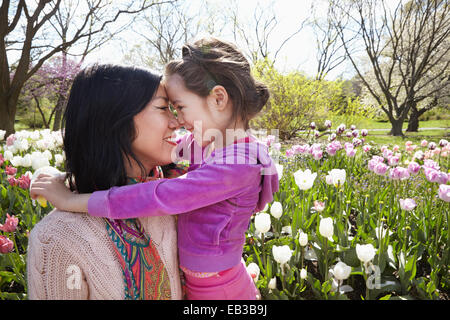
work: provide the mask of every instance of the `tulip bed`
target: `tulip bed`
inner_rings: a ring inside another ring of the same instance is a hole
[[[244,254],[248,269],[261,293],[263,299],[383,299],[448,299],[450,284],[449,255],[450,241],[449,224],[450,192],[449,157],[450,145],[443,139],[437,143],[424,141],[418,146],[407,140],[404,146],[369,146],[354,127],[347,130],[342,124],[335,133],[330,131],[329,140],[317,140],[317,132],[310,143],[294,146],[281,153],[279,145],[268,139],[267,143],[272,150],[272,154],[279,157],[280,189],[274,196],[274,201],[256,215],[249,228]],[[362,131],[366,137],[368,131]]]
[[[444,140],[416,145],[408,142],[403,146],[370,146],[361,139],[356,128],[346,129],[342,125],[325,140],[317,134],[311,134],[312,140],[302,145],[295,145],[282,152],[272,136],[264,138],[278,164],[280,188],[264,211],[256,214],[249,225],[243,256],[263,299],[449,299],[449,212],[450,190],[448,173],[450,144]],[[53,208],[31,200],[28,190],[34,171],[50,165],[64,172],[61,133],[47,130],[31,131],[24,130],[7,137],[0,130],[0,299],[26,299],[26,258],[29,230]],[[360,131],[365,137],[368,131]]]

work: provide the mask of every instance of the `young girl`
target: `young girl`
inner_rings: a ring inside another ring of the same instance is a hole
[[[166,67],[165,85],[170,99],[177,111],[178,122],[192,133],[183,137],[176,149],[176,155],[191,162],[188,172],[178,179],[161,179],[144,183],[120,187],[114,187],[106,191],[97,191],[92,194],[74,194],[69,192],[55,179],[43,177],[33,186],[32,197],[44,196],[58,208],[113,219],[125,219],[145,216],[178,215],[178,244],[180,267],[185,273],[187,299],[256,299],[257,290],[245,267],[242,257],[245,234],[252,214],[262,210],[273,198],[273,193],[278,190],[278,179],[275,166],[265,147],[247,132],[249,122],[262,108],[268,100],[269,94],[266,86],[258,82],[251,76],[250,65],[241,52],[233,45],[220,40],[207,38],[184,46],[182,50],[182,59],[170,62]]]

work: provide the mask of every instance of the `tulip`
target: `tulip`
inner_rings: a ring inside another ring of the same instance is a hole
[[[366,129],[362,129],[361,131],[361,135],[364,137],[368,135],[368,130]]]
[[[325,121],[325,125],[327,128],[331,128],[332,124],[333,123],[329,120],[327,120]]]
[[[9,176],[15,176],[16,172],[17,174],[17,169],[12,166],[6,166],[5,171],[5,173]]]
[[[446,202],[450,202],[450,185],[441,184],[439,187],[438,194],[439,198],[444,201]]]
[[[346,177],[346,173],[345,169],[333,169],[327,173],[331,176],[331,178],[332,182],[335,187],[341,186],[345,183]]]
[[[361,245],[357,244],[356,245],[356,251],[358,259],[365,264],[371,261],[374,257],[376,252],[375,249],[372,244]]]
[[[299,242],[300,246],[304,246],[303,247],[307,245],[308,241],[308,235],[306,233],[300,232],[299,233]]]
[[[344,263],[345,262],[339,262],[334,266],[333,270],[333,274],[336,279],[341,281],[347,279],[350,275],[352,268]]]
[[[255,263],[251,262],[246,268],[247,271],[255,283],[257,282],[260,274],[260,270],[259,266]]]
[[[300,272],[300,278],[304,280],[305,279],[307,278],[307,273],[306,269],[302,268]]]
[[[394,167],[396,168],[391,168],[389,172],[389,177],[394,180],[404,180],[410,177],[409,172],[406,168],[400,167]]]
[[[323,211],[325,207],[325,203],[323,202],[321,202],[316,200],[314,201],[314,205],[313,210],[314,208],[317,212],[321,212]]]
[[[4,225],[0,224],[0,230],[4,232],[13,232],[16,230],[18,223],[18,217],[17,219],[14,215],[10,216],[7,212],[6,216],[7,215]]]
[[[313,131],[316,127],[316,126],[315,122],[311,122],[310,127]]]
[[[6,132],[5,130],[0,130],[0,141],[4,139]]]
[[[319,227],[319,231],[322,236],[326,238],[332,238],[333,234],[333,222],[332,218],[328,217],[330,218],[322,218],[320,221]]]
[[[422,140],[421,142],[421,146],[424,147],[426,147],[428,143],[426,140]]]
[[[280,180],[282,178],[283,174],[283,167],[284,169],[283,165],[277,164],[275,164],[276,170],[277,170],[278,180]]]
[[[402,209],[406,211],[410,211],[414,209],[417,205],[414,199],[406,198],[408,199],[399,199],[400,205]]]
[[[10,239],[5,236],[0,235],[0,252],[1,254],[5,254],[13,251],[14,248],[14,244]]]
[[[278,246],[274,245],[272,248],[272,250],[273,256],[275,261],[281,264],[284,264],[288,262],[292,256],[292,251],[288,245]]]
[[[448,143],[448,141],[444,139],[441,139],[439,142],[439,144],[441,148],[445,147]]]
[[[266,213],[260,213],[255,216],[255,226],[256,230],[262,233],[265,233],[269,231],[271,226],[271,222],[270,215]]]
[[[268,288],[274,290],[272,289],[276,289],[276,277],[274,277],[269,281],[268,286]]]
[[[420,165],[418,163],[414,162],[410,162],[408,165],[408,171],[410,174],[414,174],[414,175],[418,174],[418,173],[420,169]]]
[[[270,209],[270,212],[274,218],[278,219],[282,216],[283,212],[282,204],[280,202],[274,201]]]
[[[311,188],[317,175],[317,173],[311,173],[311,169],[304,170],[306,171],[299,170],[294,173],[295,182],[299,188],[299,189],[303,190],[307,190]]]
[[[380,162],[376,164],[374,168],[374,173],[376,173],[378,175],[384,175],[387,171],[389,168],[388,166],[383,163]]]

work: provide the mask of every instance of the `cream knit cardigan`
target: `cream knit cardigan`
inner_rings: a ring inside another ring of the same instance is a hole
[[[37,223],[30,233],[27,258],[28,299],[53,299],[64,300],[68,299],[85,300],[120,300],[124,299],[124,282],[122,270],[119,261],[116,257],[112,242],[107,233],[104,219],[82,214],[54,210]],[[172,299],[182,299],[182,293],[178,267],[176,221],[172,215],[162,217],[148,217],[139,219],[155,245],[169,275]]]

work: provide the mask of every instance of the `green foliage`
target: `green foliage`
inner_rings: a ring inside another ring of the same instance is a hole
[[[275,129],[279,130],[279,139],[289,139],[295,136],[298,131],[307,129],[312,121],[316,122],[320,131],[325,130],[323,124],[325,119],[332,119],[339,115],[345,115],[350,123],[355,118],[370,116],[370,112],[362,107],[359,99],[354,97],[345,87],[349,86],[343,81],[338,80],[334,81],[313,80],[298,72],[283,74],[277,70],[269,60],[256,62],[253,71],[254,76],[269,87],[271,96],[262,113],[251,122],[251,127],[268,131]]]

